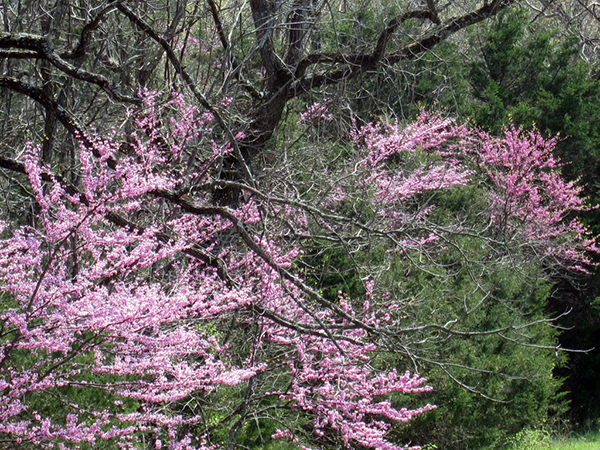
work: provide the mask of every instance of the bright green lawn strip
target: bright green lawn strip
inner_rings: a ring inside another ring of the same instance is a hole
[[[600,434],[591,434],[580,437],[575,437],[553,441],[548,449],[549,450],[600,450]]]
[[[569,437],[563,437],[551,438],[546,432],[539,430],[529,430],[521,433],[514,437],[511,444],[507,448],[507,450],[600,450],[600,432],[596,433],[590,433],[583,435],[573,435]]]

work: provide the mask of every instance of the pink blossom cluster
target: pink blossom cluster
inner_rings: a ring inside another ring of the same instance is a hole
[[[326,99],[322,102],[315,102],[304,112],[300,114],[300,119],[296,122],[299,124],[303,124],[311,120],[320,119],[327,121],[331,121],[334,118],[332,114],[326,112],[329,104],[333,101],[330,99]]]
[[[337,210],[340,205],[368,200],[366,208],[372,213],[370,221],[373,228],[393,238],[391,252],[403,252],[409,249],[418,249],[438,241],[443,231],[435,226],[429,217],[436,211],[435,201],[431,201],[437,193],[465,186],[471,182],[474,171],[471,165],[458,157],[463,146],[471,141],[471,131],[464,126],[456,126],[452,121],[423,113],[415,122],[406,126],[395,124],[380,125],[368,124],[360,128],[354,127],[350,134],[357,148],[356,160],[345,164],[347,168],[324,205],[331,210]],[[415,164],[419,157],[424,161]]]
[[[295,407],[311,413],[316,435],[331,437],[332,432],[339,434],[342,444],[349,449],[357,445],[384,450],[401,450],[409,447],[398,445],[385,438],[391,426],[389,422],[406,422],[416,416],[436,407],[429,405],[414,409],[395,406],[386,396],[396,391],[405,394],[431,391],[431,387],[423,385],[425,378],[407,372],[400,376],[395,369],[380,371],[371,365],[371,353],[377,351],[377,346],[369,342],[365,330],[354,328],[344,319],[341,323],[331,324],[345,330],[333,339],[315,336],[297,336],[291,339],[289,333],[278,341],[292,343],[296,348],[295,357],[287,363],[292,375],[292,381],[288,391],[271,393],[294,402]],[[290,439],[295,442],[301,442],[290,430],[279,430],[273,437]],[[352,318],[356,316],[349,303],[341,298],[345,310]],[[368,311],[368,302],[364,303],[363,314]],[[320,320],[331,320],[330,316],[322,316]],[[421,447],[410,447],[415,450]]]
[[[50,182],[42,180],[50,171],[39,162],[40,147],[29,145],[23,162],[39,209],[35,227],[1,224],[5,236],[0,241],[0,293],[4,303],[0,313],[0,436],[16,443],[29,443],[39,448],[78,448],[79,444],[108,440],[120,448],[137,448],[136,437],[150,430],[160,431],[198,422],[199,416],[178,419],[159,407],[185,398],[193,394],[241,384],[265,368],[263,363],[231,364],[227,355],[227,348],[213,335],[203,330],[203,324],[251,302],[254,294],[243,286],[234,291],[202,260],[181,261],[181,254],[192,246],[204,244],[208,252],[216,243],[215,235],[232,225],[217,216],[186,215],[176,210],[159,222],[136,221],[145,213],[155,215],[162,209],[151,192],[173,190],[185,179],[179,165],[191,145],[197,145],[209,123],[201,111],[186,104],[176,92],[161,107],[156,106],[157,92],[145,94],[146,115],[136,117],[136,131],[130,136],[131,150],[123,156],[114,135],[106,139],[90,135],[80,147],[80,181],[79,192],[52,176]],[[114,408],[96,410],[74,404],[61,391],[67,388],[84,389],[114,400]],[[172,448],[208,448],[199,437],[182,437],[175,432],[162,438]],[[56,397],[64,405],[49,418],[35,408],[35,397],[43,394]],[[206,181],[209,169],[189,172],[188,180]],[[125,400],[140,405],[138,414],[120,412]],[[202,169],[221,155],[199,154]],[[118,227],[115,217],[130,225]],[[168,265],[171,277],[162,274]]]
[[[556,139],[546,140],[537,132],[526,133],[513,128],[507,130],[503,136],[496,138],[478,130],[456,125],[452,120],[424,113],[415,122],[405,126],[397,124],[379,125],[369,124],[359,129],[355,127],[351,134],[359,151],[359,160],[343,175],[325,204],[330,209],[368,197],[371,210],[378,220],[374,228],[396,234],[393,251],[422,248],[441,239],[447,231],[430,219],[436,208],[435,193],[483,182],[489,186],[489,207],[487,211],[496,227],[496,233],[488,233],[488,241],[516,242],[521,248],[527,247],[572,269],[584,271],[590,260],[590,252],[598,252],[595,241],[581,224],[573,217],[573,213],[587,208],[580,189],[574,182],[564,181],[560,174],[560,165],[552,154]]]
[[[560,164],[552,154],[557,139],[544,140],[539,133],[533,132],[526,133],[514,128],[508,128],[500,138],[494,138],[485,133],[480,132],[477,137],[478,144],[468,149],[467,155],[474,156],[480,167],[487,175],[493,186],[490,195],[492,205],[491,216],[499,232],[509,239],[519,238],[532,243],[539,253],[565,262],[569,268],[586,272],[585,266],[590,264],[590,254],[598,251],[595,241],[584,227],[574,216],[575,212],[589,209],[581,195],[582,188],[574,183],[565,181],[559,173]]]

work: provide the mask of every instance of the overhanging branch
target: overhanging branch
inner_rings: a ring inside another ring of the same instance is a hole
[[[374,69],[381,65],[392,65],[404,60],[412,59],[420,54],[430,50],[435,46],[453,34],[469,26],[480,22],[495,15],[501,10],[513,4],[516,0],[493,0],[493,1],[470,13],[463,16],[452,18],[441,24],[427,36],[397,50],[386,54],[385,49],[392,34],[402,22],[412,18],[427,19],[435,23],[440,23],[435,11],[427,10],[413,11],[397,17],[390,22],[380,36],[373,52],[352,54],[328,53],[314,54],[308,56],[300,62],[296,71],[296,80],[289,91],[289,98],[294,98],[315,88],[336,84],[343,80],[350,79],[368,70]],[[332,64],[338,67],[316,74],[305,77],[306,70],[310,67],[319,64]]]
[[[21,59],[26,58],[38,58],[45,59],[62,72],[76,79],[97,85],[101,88],[115,101],[136,104],[140,104],[141,100],[138,98],[120,94],[109,81],[106,77],[75,66],[64,60],[49,44],[46,36],[37,35],[26,33],[14,33],[0,32],[0,49],[3,49],[3,57],[13,57]]]
[[[78,122],[76,118],[57,102],[51,98],[41,89],[21,81],[13,77],[0,75],[0,87],[4,87],[27,96],[39,103],[45,109],[52,112],[66,129],[74,136],[83,141],[86,145],[93,146],[91,142],[84,132],[82,125]]]

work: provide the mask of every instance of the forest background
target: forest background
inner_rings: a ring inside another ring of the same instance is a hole
[[[0,446],[6,448],[397,448],[406,444],[451,449],[501,449],[529,430],[562,431],[600,428],[600,282],[591,235],[600,233],[600,128],[599,5],[587,0],[557,1],[321,1],[313,0],[185,1],[4,0],[0,8],[3,30],[0,34],[0,159],[2,190]]]

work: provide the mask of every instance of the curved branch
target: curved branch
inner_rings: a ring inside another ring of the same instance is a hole
[[[0,86],[7,88],[25,95],[31,98],[37,102],[48,111],[52,112],[66,129],[74,136],[83,141],[85,145],[93,147],[92,143],[83,131],[83,127],[74,116],[58,103],[52,99],[41,89],[20,81],[16,78],[3,75],[0,75]]]
[[[9,49],[13,49],[15,48],[23,50],[28,50],[41,53],[41,45],[44,39],[42,36],[28,33],[18,33],[0,32],[0,48]]]
[[[66,74],[72,76],[72,77],[98,86],[104,90],[110,97],[116,101],[126,103],[130,103],[138,105],[142,104],[141,99],[121,94],[115,90],[113,86],[106,77],[88,71],[74,66],[63,59],[51,49],[50,49],[45,40],[43,41],[42,48],[43,56],[51,63],[60,70]]]
[[[137,98],[128,96],[118,93],[106,77],[93,73],[81,68],[76,67],[64,60],[51,48],[45,36],[37,35],[26,33],[12,33],[0,32],[0,48],[5,49],[5,55],[8,56],[14,55],[19,58],[24,58],[28,57],[45,59],[61,71],[66,74],[74,78],[94,84],[100,87],[112,98],[117,101],[136,104],[140,104],[141,100]]]
[[[296,78],[298,79],[290,89],[289,98],[294,98],[315,88],[336,84],[343,80],[352,78],[363,72],[373,69],[382,64],[396,64],[401,61],[411,59],[429,50],[456,32],[493,16],[503,9],[516,2],[516,0],[493,0],[493,1],[466,15],[450,19],[442,24],[429,35],[410,44],[394,52],[386,54],[385,49],[390,36],[402,22],[412,18],[428,19],[435,23],[440,23],[435,11],[425,10],[409,12],[392,20],[380,36],[377,45],[372,53],[351,54],[346,55],[335,53],[314,54],[310,55],[300,62],[296,71]],[[321,74],[304,77],[307,67],[322,63],[344,64],[347,67],[334,69]]]
[[[431,35],[390,54],[383,58],[382,62],[388,64],[394,64],[400,61],[413,58],[419,54],[429,50],[442,41],[446,39],[451,35],[471,25],[481,22],[486,19],[495,15],[500,11],[516,3],[516,0],[495,0],[490,3],[464,16],[453,18],[445,22],[442,27],[437,30]]]
[[[299,63],[295,75],[297,79],[303,77],[307,69],[312,65],[323,63],[346,64],[350,66],[357,66],[367,68],[375,67],[384,56],[385,52],[386,46],[390,38],[399,26],[406,21],[414,18],[432,21],[434,23],[439,24],[440,22],[436,15],[430,11],[426,10],[418,10],[405,13],[392,19],[380,35],[372,53],[341,54],[337,53],[322,53],[309,55]]]
[[[435,14],[427,10],[419,10],[415,11],[412,11],[396,17],[392,20],[381,34],[378,41],[372,56],[377,62],[384,56],[387,43],[392,34],[396,31],[397,27],[406,21],[412,19],[417,19],[428,20],[439,25],[440,23],[439,18],[437,18]]]
[[[226,52],[230,51],[230,46],[224,31],[224,28],[220,17],[219,12],[214,0],[208,0],[208,2],[216,29],[218,35],[224,50]]]
[[[184,81],[190,90],[202,106],[212,112],[221,126],[224,126],[224,122],[216,110],[212,106],[204,96],[197,88],[194,82],[189,75],[184,69],[180,59],[178,57],[170,44],[156,33],[152,28],[125,5],[118,4],[116,8],[143,32],[162,47],[176,72]]]
[[[86,23],[81,32],[78,44],[73,50],[61,53],[60,56],[64,59],[76,59],[85,55],[85,50],[90,40],[92,31],[96,29],[104,16],[114,8],[116,4],[125,0],[109,0],[106,6],[100,10],[90,22]]]

